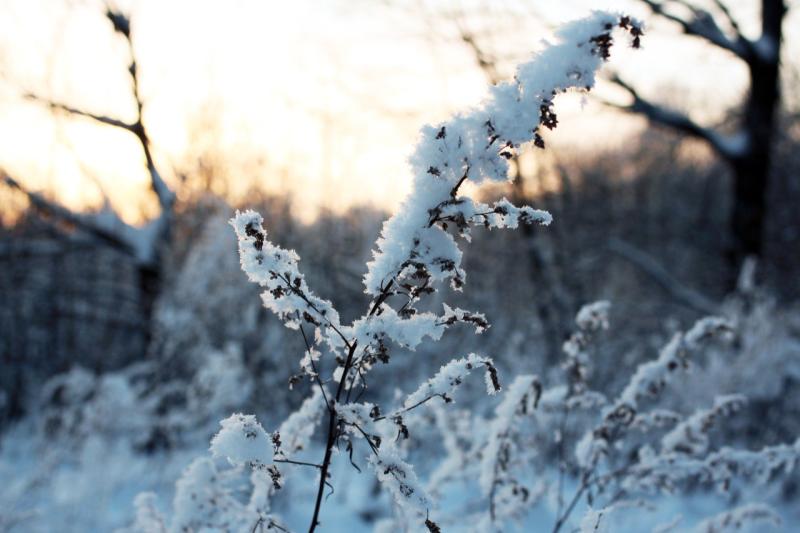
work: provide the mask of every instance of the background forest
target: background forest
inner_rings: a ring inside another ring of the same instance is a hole
[[[0,531],[204,531],[308,528],[316,489],[313,470],[270,496],[274,520],[258,513],[255,527],[210,516],[181,524],[180,481],[231,413],[255,414],[263,428],[278,428],[316,389],[314,374],[300,364],[310,339],[268,311],[243,269],[231,220],[238,210],[256,210],[272,244],[298,252],[306,284],[337,309],[343,324],[358,320],[369,301],[363,280],[384,224],[414,187],[407,161],[424,124],[435,124],[482,101],[489,88],[513,79],[515,67],[557,40],[556,27],[604,6],[645,21],[641,50],[619,37],[593,91],[557,96],[558,122],[508,156],[508,181],[464,186],[472,198],[491,205],[503,198],[550,212],[553,224],[500,231],[476,224],[461,262],[469,281],[463,292],[444,287],[421,303],[420,313],[452,308],[480,311],[492,326],[475,336],[472,323],[456,325],[437,342],[391,348],[391,364],[375,363],[361,400],[389,404],[416,389],[451,359],[475,352],[491,357],[506,391],[515,376],[537,375],[536,422],[513,422],[531,433],[507,431],[523,465],[538,465],[504,486],[526,491],[504,524],[496,522],[495,481],[490,492],[492,527],[502,531],[577,530],[601,530],[593,502],[580,500],[579,514],[559,522],[586,464],[569,460],[590,422],[569,403],[603,413],[604,397],[615,399],[645,363],[707,315],[725,319],[726,339],[705,346],[659,401],[665,421],[714,405],[714,423],[703,423],[697,455],[727,447],[750,450],[793,444],[795,456],[761,472],[765,485],[746,482],[715,491],[718,479],[694,479],[670,488],[675,495],[625,499],[632,518],[609,526],[611,531],[734,530],[773,515],[746,502],[768,503],[781,517],[774,530],[793,531],[800,523],[798,462],[800,429],[800,64],[800,5],[791,0],[558,2],[340,2],[116,2],[7,0],[0,7],[0,469]],[[480,439],[504,399],[484,394],[482,380],[459,380],[454,402],[406,420],[414,439],[403,449],[430,490],[441,497],[436,526],[447,532],[474,529],[456,518],[481,508],[469,490],[470,465],[487,461]],[[418,530],[351,449],[359,436],[343,437],[320,520],[321,531]],[[235,505],[245,500],[247,476],[235,468],[219,491]],[[315,462],[325,448],[323,425],[302,447]],[[440,470],[460,449],[460,475]],[[594,308],[591,321],[578,312],[591,302],[611,302]],[[666,449],[670,433],[651,420]],[[625,458],[640,444],[615,448]],[[562,397],[549,387],[564,382]]]

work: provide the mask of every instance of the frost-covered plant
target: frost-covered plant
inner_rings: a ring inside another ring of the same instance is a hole
[[[150,430],[150,406],[141,402],[143,387],[136,378],[139,368],[132,366],[124,371],[96,374],[81,367],[76,367],[49,380],[42,389],[39,408],[41,425],[39,429],[47,441],[57,438],[72,448],[80,448],[87,439],[100,434],[112,437],[132,437],[136,446],[142,445],[142,439]]]
[[[239,406],[251,395],[254,380],[243,363],[242,349],[233,343],[219,351],[211,349],[196,353],[198,369],[186,379],[163,379],[159,366],[150,361],[133,364],[119,370],[97,373],[78,366],[55,376],[45,383],[38,399],[37,433],[45,444],[57,439],[63,444],[52,448],[77,454],[96,437],[131,445],[134,450],[149,452],[178,446],[189,431],[206,435],[222,416]]]
[[[678,406],[688,408],[688,401],[712,403],[711,394],[744,394],[748,399],[745,415],[732,420],[727,432],[745,442],[755,437],[771,442],[780,442],[800,434],[800,417],[786,415],[800,411],[800,397],[793,393],[800,383],[800,308],[796,305],[780,305],[765,291],[753,283],[754,263],[745,263],[737,292],[731,295],[723,305],[721,311],[734,324],[735,338],[733,349],[711,351],[701,367],[681,386]],[[758,369],[758,375],[765,379],[754,379],[753,369]]]
[[[384,226],[364,279],[365,291],[372,299],[363,315],[351,324],[344,324],[332,303],[314,294],[299,269],[299,256],[268,241],[261,215],[251,211],[238,213],[231,222],[237,234],[241,264],[249,279],[263,287],[262,303],[292,329],[299,330],[307,344],[292,384],[306,377],[316,389],[310,405],[303,405],[303,425],[293,424],[268,434],[253,417],[238,414],[222,422],[222,429],[212,442],[212,451],[238,467],[245,465],[252,469],[253,498],[245,505],[221,491],[215,463],[206,458],[196,460],[179,482],[175,517],[172,530],[210,528],[219,523],[282,526],[269,510],[269,493],[283,484],[283,471],[295,467],[316,468],[320,473],[309,531],[316,530],[334,452],[344,449],[352,456],[367,451],[368,463],[409,527],[440,530],[434,519],[434,501],[408,461],[404,443],[412,436],[404,418],[420,406],[452,401],[452,393],[472,372],[483,372],[488,394],[497,394],[502,388],[492,359],[475,353],[446,363],[437,374],[393,408],[358,402],[367,386],[367,375],[377,363],[389,364],[393,345],[413,350],[426,339],[439,340],[448,328],[462,322],[480,333],[490,326],[483,314],[444,305],[441,312],[425,310],[426,298],[445,283],[459,292],[467,281],[457,237],[469,242],[473,227],[516,229],[521,224],[550,224],[551,214],[526,206],[516,206],[505,199],[487,205],[461,193],[463,183],[507,180],[509,160],[524,143],[544,148],[543,130],[557,127],[554,97],[570,89],[589,91],[595,83],[595,73],[609,56],[615,29],[627,32],[638,48],[642,27],[628,17],[597,12],[588,18],[566,25],[558,34],[559,40],[519,67],[513,81],[493,86],[483,104],[444,123],[424,127],[412,159],[413,189],[398,211]],[[501,408],[511,418],[518,409],[535,409],[538,392],[534,380],[516,380]],[[298,461],[293,452],[298,444],[306,445],[312,428],[326,412],[324,456],[318,464]],[[513,449],[514,428],[502,421],[493,427],[493,447],[499,451]],[[195,517],[186,516],[186,492],[193,494],[190,502],[206,501]],[[225,517],[214,515],[213,499]],[[496,488],[496,480],[485,481]],[[142,513],[149,521],[152,513]]]
[[[712,405],[686,415],[657,406],[668,389],[692,369],[692,360],[712,339],[731,337],[731,323],[717,316],[701,319],[685,333],[676,333],[653,360],[639,365],[615,399],[590,389],[592,361],[588,351],[597,332],[608,327],[609,302],[599,302],[583,307],[576,317],[577,330],[564,344],[564,383],[544,389],[536,376],[517,376],[489,421],[477,415],[467,424],[471,429],[459,433],[468,437],[460,446],[448,446],[442,465],[430,478],[429,492],[443,491],[446,483],[458,482],[466,484],[477,477],[487,510],[469,518],[476,531],[501,531],[522,518],[548,493],[554,495],[555,522],[551,530],[555,532],[577,526],[580,531],[608,531],[612,517],[652,495],[673,493],[678,489],[707,484],[728,492],[739,481],[763,485],[782,472],[788,472],[800,462],[800,441],[752,450],[713,445],[713,434],[725,418],[735,418],[748,401],[742,394],[718,395]],[[776,512],[763,503],[750,503],[699,523],[696,531],[734,531],[752,522],[780,522]],[[575,522],[572,514],[584,498],[589,509]],[[571,497],[564,499],[566,474],[575,482]],[[442,517],[443,525],[463,518]],[[554,461],[558,467],[557,477],[551,476]],[[485,434],[476,430],[477,426],[490,428]],[[439,425],[443,436],[452,429]]]

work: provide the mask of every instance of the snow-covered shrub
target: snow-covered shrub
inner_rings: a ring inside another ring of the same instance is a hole
[[[202,205],[178,217],[180,231],[187,234],[182,253],[172,257],[171,281],[157,299],[154,315],[154,333],[149,355],[154,369],[147,377],[147,403],[153,404],[154,419],[158,425],[151,448],[168,446],[184,440],[187,433],[201,429],[209,435],[216,427],[219,419],[235,410],[247,409],[256,402],[272,401],[277,407],[274,421],[283,418],[298,402],[291,403],[285,385],[287,378],[274,370],[282,367],[292,344],[287,342],[287,333],[280,325],[265,321],[265,312],[241,272],[235,253],[236,241],[227,222],[231,214],[230,208],[218,201],[210,206]],[[203,215],[207,216],[203,222],[195,221]],[[233,317],[229,309],[238,309]]]
[[[741,416],[748,399],[742,395],[717,395],[710,405],[682,413],[662,407],[693,371],[705,347],[713,345],[715,339],[732,339],[731,322],[715,317],[701,319],[685,333],[677,333],[652,360],[640,365],[614,398],[591,389],[591,367],[609,363],[595,360],[589,355],[598,331],[608,327],[609,302],[598,302],[582,308],[576,318],[577,330],[564,344],[563,382],[545,388],[535,376],[520,375],[505,392],[493,416],[469,415],[468,429],[457,432],[462,441],[445,447],[445,456],[425,487],[431,493],[442,493],[459,484],[473,486],[475,478],[487,510],[472,514],[466,522],[475,525],[474,531],[503,531],[518,525],[538,505],[549,507],[556,517],[552,530],[605,531],[623,527],[626,508],[641,506],[641,502],[695,487],[708,487],[741,497],[761,497],[747,488],[764,484],[791,470],[800,462],[800,438],[795,437],[789,444],[762,445],[756,450],[712,445],[713,439],[728,422]],[[697,531],[734,531],[751,522],[780,522],[777,513],[765,503],[753,502],[698,523]],[[440,517],[442,528],[465,523],[464,515]],[[407,417],[406,422],[413,434],[426,421]],[[445,424],[436,424],[443,440],[454,431]],[[587,506],[584,516],[573,516],[578,508]],[[404,523],[396,518],[393,523],[397,529]]]
[[[86,439],[100,434],[110,437],[132,437],[133,443],[141,443],[140,439],[143,434],[147,434],[150,422],[148,408],[141,403],[143,388],[134,377],[138,368],[132,367],[126,371],[95,374],[81,367],[76,367],[66,373],[55,376],[44,385],[39,406],[41,430],[47,439],[57,439],[72,446],[81,446]]]
[[[191,241],[181,262],[173,268],[171,283],[165,289],[156,304],[154,323],[155,330],[152,352],[166,364],[186,364],[202,352],[222,349],[231,342],[243,342],[247,334],[257,329],[258,301],[248,297],[246,284],[242,283],[238,263],[230,258],[236,248],[236,241],[230,233],[227,221],[230,212],[229,208],[220,206],[213,211],[206,212],[206,221],[193,231],[197,234],[186,239]],[[236,321],[222,319],[225,309],[240,309]],[[193,213],[181,217],[190,219]],[[189,226],[191,219],[183,224]]]
[[[210,349],[196,354],[198,369],[185,380],[162,380],[157,365],[150,363],[134,364],[118,371],[96,374],[81,367],[76,367],[66,373],[55,376],[44,385],[39,403],[39,431],[46,440],[56,439],[63,444],[79,448],[91,437],[125,441],[141,452],[173,447],[188,432],[210,433],[220,417],[246,402],[253,388],[253,380],[244,365],[241,350],[236,344],[231,343],[222,351]]]
[[[754,264],[745,267],[736,293],[732,294],[722,306],[721,311],[734,325],[735,341],[726,349],[713,349],[704,361],[681,387],[677,404],[685,408],[688,401],[708,403],[714,401],[710,394],[743,394],[749,399],[743,415],[731,421],[728,436],[744,443],[758,441],[776,443],[788,440],[800,433],[800,397],[794,392],[800,385],[800,310],[795,306],[779,305],[773,297],[752,282]]]
[[[171,257],[171,278],[156,302],[153,339],[149,355],[158,369],[150,389],[162,391],[167,403],[158,409],[163,412],[173,411],[194,426],[204,423],[210,428],[216,427],[217,420],[235,410],[252,409],[269,401],[272,418],[266,422],[277,423],[301,403],[302,397],[287,388],[286,366],[295,364],[297,351],[303,346],[302,338],[276,321],[269,319],[260,299],[242,272],[236,251],[237,239],[228,222],[233,213],[229,206],[219,200],[205,202],[178,214],[177,221],[181,247]],[[291,212],[287,199],[255,195],[253,199],[266,216],[265,223],[279,233],[282,240],[299,241],[311,257],[311,278],[325,281],[326,294],[336,296],[337,306],[352,316],[356,311],[350,301],[362,296],[354,264],[367,254],[365,234],[375,231],[375,214],[369,211],[327,217],[308,225],[300,224]],[[366,249],[358,255],[338,248],[342,240]]]
[[[626,30],[637,47],[642,30],[628,17],[599,13],[567,26],[558,34],[561,40],[518,69],[515,81],[494,86],[483,105],[436,126],[426,126],[410,162],[415,176],[412,190],[397,214],[385,223],[363,282],[371,299],[363,315],[348,324],[331,301],[313,292],[299,265],[299,255],[268,240],[263,217],[252,211],[239,212],[231,221],[237,235],[241,268],[262,290],[262,304],[302,338],[306,349],[289,384],[309,381],[313,394],[277,430],[269,431],[253,415],[235,414],[223,420],[211,444],[211,457],[196,458],[177,482],[171,518],[160,516],[150,495],[138,498],[135,531],[170,531],[287,529],[272,504],[280,490],[303,469],[315,473],[316,486],[309,496],[310,532],[318,527],[326,490],[336,487],[330,466],[337,456],[355,466],[366,463],[392,502],[392,516],[377,523],[377,530],[440,530],[448,525],[478,531],[504,530],[524,519],[538,503],[553,504],[553,532],[575,527],[582,531],[608,531],[624,510],[655,494],[690,486],[714,486],[726,491],[741,483],[762,483],[794,467],[800,455],[800,439],[756,450],[719,445],[713,437],[721,419],[738,416],[748,400],[734,391],[714,394],[706,405],[681,411],[659,404],[713,339],[730,337],[736,324],[719,316],[700,319],[689,331],[676,333],[651,361],[641,364],[613,395],[603,394],[593,382],[593,344],[609,324],[609,302],[586,305],[576,316],[576,329],[563,345],[562,382],[550,385],[534,375],[517,375],[505,388],[492,358],[472,353],[444,364],[436,375],[385,405],[363,400],[375,366],[392,364],[399,348],[413,351],[427,340],[440,341],[446,330],[461,323],[481,333],[491,326],[485,316],[430,297],[444,285],[461,292],[466,282],[460,242],[469,242],[473,227],[515,229],[521,224],[550,224],[549,212],[514,205],[504,199],[486,204],[462,193],[462,184],[505,180],[508,161],[523,142],[544,147],[543,129],[557,126],[553,97],[570,88],[591,89],[596,71],[608,57],[614,29]],[[499,398],[493,414],[452,409],[459,388],[476,373],[482,374],[486,392]],[[775,521],[775,513],[762,503],[751,503],[709,519],[698,527],[711,531],[761,520]],[[437,505],[454,484],[475,488],[469,511]],[[442,453],[430,473],[413,459],[420,444]],[[322,460],[311,461],[308,452],[316,426],[323,428]],[[236,384],[235,379],[220,389],[223,399]]]
[[[566,25],[557,36],[561,39],[518,68],[514,81],[493,86],[483,104],[442,124],[426,126],[410,162],[415,177],[412,190],[397,214],[385,223],[363,282],[371,299],[365,314],[347,326],[331,302],[313,293],[299,267],[299,255],[268,240],[261,216],[251,211],[240,213],[231,221],[238,237],[241,266],[251,281],[261,285],[263,305],[278,316],[288,328],[301,331],[307,350],[299,365],[301,372],[314,386],[325,407],[314,415],[327,413],[325,450],[321,463],[305,463],[285,454],[280,444],[287,438],[278,431],[268,436],[255,419],[240,414],[223,422],[223,430],[213,439],[213,452],[232,458],[238,468],[243,462],[253,466],[252,493],[267,494],[270,479],[274,490],[281,486],[281,474],[276,464],[319,469],[319,478],[309,531],[316,529],[334,451],[345,448],[351,456],[367,451],[369,464],[384,488],[392,495],[396,508],[413,527],[438,531],[433,501],[405,458],[404,442],[412,437],[403,418],[418,407],[440,401],[451,403],[453,391],[474,371],[484,372],[488,393],[497,394],[502,388],[492,359],[474,354],[446,363],[438,373],[398,405],[385,409],[358,400],[367,388],[367,375],[376,364],[389,364],[394,346],[413,350],[426,339],[439,340],[447,329],[462,322],[480,333],[490,326],[483,314],[443,305],[441,313],[425,309],[426,298],[446,282],[455,292],[463,289],[467,276],[461,265],[462,253],[456,238],[469,242],[472,227],[516,229],[520,224],[550,224],[550,213],[525,206],[519,208],[504,198],[489,205],[462,194],[461,186],[467,181],[477,184],[508,179],[508,161],[524,142],[544,148],[543,130],[556,128],[559,120],[554,110],[554,97],[570,89],[591,90],[598,69],[608,57],[616,28],[629,33],[634,47],[639,47],[640,25],[627,17],[598,12],[585,19]],[[179,495],[197,485],[194,494],[202,494],[219,481],[208,459],[198,459],[178,483]],[[250,519],[254,529],[273,517],[267,515],[268,501],[255,507],[242,505],[240,514],[224,523],[242,523],[243,516]],[[538,396],[536,385],[517,381],[513,387],[515,400],[536,404]],[[207,528],[220,518],[209,517],[210,505],[196,511],[201,522],[187,527],[185,519],[174,522],[172,527]],[[221,515],[237,508],[228,493],[215,496]],[[495,447],[508,447],[508,430],[498,426]],[[260,442],[260,454],[242,456]],[[506,410],[513,414],[519,407],[511,404]],[[263,449],[270,440],[274,450]]]

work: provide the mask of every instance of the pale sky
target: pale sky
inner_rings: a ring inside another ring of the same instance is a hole
[[[256,182],[274,191],[291,190],[308,218],[320,207],[340,210],[354,204],[373,204],[389,209],[397,207],[411,180],[405,162],[422,123],[443,120],[454,110],[478,103],[487,85],[468,48],[457,40],[452,8],[460,4],[465,13],[490,2],[468,1],[463,4],[427,0],[382,2],[363,0],[295,1],[254,0],[143,0],[117,3],[131,12],[146,118],[160,167],[167,178],[201,150],[214,150],[239,191]],[[153,209],[140,148],[131,134],[84,120],[58,115],[19,96],[29,90],[76,107],[130,120],[134,111],[127,73],[127,48],[104,17],[101,2],[85,0],[0,0],[0,164],[31,189],[47,191],[72,208],[99,204],[101,187],[124,218],[134,222]],[[647,35],[643,51],[616,49],[610,65],[642,85],[642,91],[679,104],[691,103],[697,120],[715,120],[742,92],[746,79],[743,67],[717,50],[703,47],[659,25]],[[532,0],[511,5],[516,14],[461,21],[479,31],[492,30],[491,49],[507,57],[524,58],[540,46],[553,22],[579,17],[591,9],[606,6],[641,16],[647,12],[631,1]],[[554,146],[571,146],[580,141],[600,148],[622,142],[620,131],[609,132],[609,112],[591,101],[582,109],[575,97],[561,106],[562,125],[551,139]],[[754,21],[754,1],[734,2],[743,21]]]

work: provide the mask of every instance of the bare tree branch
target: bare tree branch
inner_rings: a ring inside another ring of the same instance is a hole
[[[716,7],[722,14],[729,25],[734,31],[738,38],[743,36],[738,22],[732,14],[727,6],[720,0],[713,0]]]
[[[142,119],[143,102],[141,97],[138,71],[130,28],[130,21],[128,17],[121,13],[108,8],[106,12],[106,16],[113,26],[115,31],[124,37],[127,44],[131,63],[128,70],[131,77],[133,96],[136,103],[137,113],[137,118],[130,131],[135,134],[141,145],[146,159],[147,168],[151,178],[151,187],[158,199],[163,215],[169,216],[175,201],[175,195],[166,184],[156,167],[152,153],[148,134]]]
[[[479,67],[486,77],[489,82],[493,85],[497,84],[501,81],[497,67],[496,60],[488,55],[482,47],[478,44],[474,35],[459,23],[457,23],[459,34],[461,39],[470,49]]]
[[[131,62],[128,69],[132,83],[132,91],[136,106],[137,113],[135,122],[129,123],[119,119],[98,114],[55,101],[30,92],[23,95],[27,98],[43,103],[51,108],[66,112],[70,114],[91,119],[101,124],[119,128],[134,134],[137,138],[142,148],[146,161],[146,165],[150,178],[151,187],[157,197],[163,216],[169,217],[175,201],[175,195],[163,179],[155,164],[151,148],[148,134],[142,119],[142,111],[144,106],[140,93],[139,79],[130,30],[130,21],[125,15],[108,9],[106,16],[112,24],[115,32],[123,36],[127,43]],[[164,231],[168,230],[169,224],[164,224]]]
[[[725,9],[725,15],[732,23],[732,27],[737,32],[734,39],[729,38],[717,23],[712,14],[705,10],[692,5],[682,0],[673,0],[673,3],[682,5],[692,13],[692,17],[687,19],[665,10],[664,2],[652,0],[641,0],[656,14],[679,25],[686,34],[701,38],[716,46],[732,53],[741,59],[748,60],[752,51],[752,43],[738,31],[738,26],[730,15],[729,11]]]
[[[31,92],[23,94],[25,98],[42,103],[53,109],[63,111],[75,115],[88,118],[103,124],[120,128],[133,133],[135,128],[135,125],[110,117],[75,108],[71,106],[58,102],[56,102]]]
[[[655,258],[621,239],[613,238],[608,241],[607,248],[637,267],[646,274],[677,301],[703,314],[714,314],[719,312],[719,306],[705,296],[683,284],[673,276]]]
[[[148,238],[146,247],[137,243],[124,230],[118,231],[114,228],[99,224],[89,215],[82,216],[47,200],[39,194],[28,191],[7,174],[0,172],[0,176],[5,184],[26,194],[34,207],[79,228],[109,244],[132,255],[142,264],[158,268],[159,260],[159,250],[162,244],[169,241],[175,194],[161,177],[154,160],[147,131],[142,118],[143,102],[140,95],[139,80],[130,29],[130,22],[127,16],[109,9],[105,14],[113,26],[115,32],[123,36],[127,43],[130,56],[129,72],[132,84],[132,93],[136,106],[136,120],[131,123],[115,118],[85,110],[32,93],[25,93],[25,97],[42,103],[53,109],[77,116],[87,118],[100,124],[122,129],[135,135],[141,146],[144,154],[151,187],[157,197],[161,211],[160,215],[151,225],[153,239]]]
[[[675,129],[686,134],[699,138],[708,142],[715,151],[726,160],[731,160],[741,155],[737,150],[738,146],[733,139],[723,135],[711,128],[705,127],[695,122],[688,116],[675,110],[653,103],[641,96],[633,87],[616,75],[611,75],[610,80],[629,94],[634,101],[628,105],[621,105],[606,101],[605,104],[628,112],[642,114],[655,123]]]
[[[28,190],[0,168],[0,179],[8,186],[26,195],[33,206],[37,209],[81,229],[102,241],[131,255],[135,255],[132,246],[120,236],[109,230],[93,223],[90,218],[79,215],[64,207],[48,200],[39,194]]]

